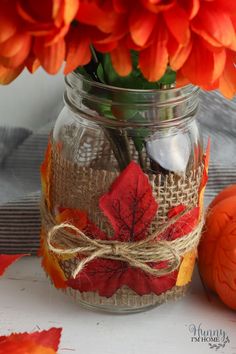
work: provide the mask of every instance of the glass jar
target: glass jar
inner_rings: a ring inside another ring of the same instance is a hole
[[[43,216],[43,238],[47,237],[54,224],[62,224],[63,232],[44,244],[49,250],[42,252],[43,257],[49,257],[64,283],[58,286],[53,273],[48,271],[56,287],[62,287],[85,307],[118,312],[135,312],[155,306],[169,299],[181,297],[185,292],[191,277],[186,281],[179,281],[179,274],[185,255],[179,255],[179,263],[168,272],[162,271],[158,277],[149,272],[150,268],[165,269],[169,264],[165,257],[155,262],[145,254],[149,247],[145,243],[141,249],[140,243],[138,260],[132,248],[134,244],[156,234],[152,242],[165,239],[171,241],[170,230],[173,226],[170,221],[172,217],[185,208],[192,209],[199,207],[199,195],[203,166],[202,139],[195,119],[198,106],[198,88],[189,85],[184,87],[159,90],[138,90],[113,87],[91,81],[75,72],[66,76],[65,106],[58,117],[51,137],[50,164],[47,156],[48,170],[47,207],[54,222],[45,222]],[[75,243],[84,236],[83,250]],[[131,243],[131,248],[120,250],[125,244],[128,248]],[[163,227],[167,222],[169,226],[163,231]],[[77,268],[85,261],[81,270]],[[73,231],[68,224],[74,225]],[[99,245],[92,242],[99,240]],[[63,245],[59,244],[62,237]]]

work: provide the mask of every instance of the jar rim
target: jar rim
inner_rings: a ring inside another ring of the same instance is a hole
[[[99,119],[103,125],[105,121],[112,125],[124,125],[132,123],[139,126],[155,124],[162,124],[166,121],[179,121],[180,119],[195,115],[198,105],[198,98],[199,88],[191,84],[182,87],[166,89],[136,89],[132,89],[112,86],[88,79],[81,74],[76,72],[72,72],[65,77],[66,89],[64,97],[65,104],[75,113],[89,117],[98,123]]]
[[[158,89],[145,89],[127,88],[118,86],[110,85],[100,82],[92,80],[89,79],[80,73],[75,71],[73,71],[65,77],[66,83],[68,77],[73,77],[78,79],[93,86],[104,90],[116,92],[118,93],[123,92],[135,94],[156,94],[160,94],[160,95],[168,92],[173,93],[173,94],[179,92],[185,93],[187,95],[195,92],[200,90],[201,89],[197,86],[190,83],[182,86]]]

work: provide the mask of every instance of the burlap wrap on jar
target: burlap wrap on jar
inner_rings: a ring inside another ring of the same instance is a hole
[[[51,186],[47,188],[50,207],[45,201],[45,194],[42,203],[42,241],[48,255],[52,255],[51,261],[56,260],[65,279],[77,277],[91,259],[100,258],[120,260],[128,263],[130,267],[139,267],[145,272],[152,274],[152,269],[147,265],[150,256],[150,261],[168,261],[168,267],[164,270],[156,271],[155,276],[166,275],[174,270],[187,272],[188,281],[182,281],[178,276],[175,286],[160,294],[151,293],[140,295],[127,286],[122,286],[110,297],[100,296],[98,292],[92,291],[81,292],[68,286],[64,288],[65,292],[73,296],[73,298],[88,307],[97,307],[107,310],[117,308],[117,312],[132,311],[138,311],[165,302],[170,299],[177,299],[186,293],[193,269],[197,247],[200,237],[202,222],[202,215],[200,215],[198,223],[190,233],[174,241],[157,241],[153,247],[153,239],[177,220],[179,216],[170,221],[168,217],[168,212],[177,205],[184,205],[187,211],[199,206],[199,194],[204,168],[204,159],[202,165],[186,174],[181,176],[171,173],[164,175],[147,174],[153,195],[158,205],[158,210],[149,228],[146,243],[135,246],[131,251],[132,255],[126,257],[128,245],[123,242],[117,242],[122,245],[114,248],[112,238],[113,230],[108,220],[99,207],[99,198],[109,191],[111,185],[120,173],[104,169],[106,157],[110,162],[113,158],[109,152],[104,153],[102,145],[96,146],[101,152],[99,160],[97,151],[93,157],[92,155],[97,148],[93,146],[90,153],[80,154],[80,161],[72,162],[64,158],[56,144],[51,143],[47,182]],[[65,208],[86,210],[90,221],[109,236],[111,241],[91,242],[82,231],[70,225],[70,221],[58,225],[55,215],[55,211],[59,206]],[[191,264],[184,265],[185,255],[189,255],[192,259]],[[150,251],[149,256],[145,255],[142,246]],[[81,259],[81,253],[85,258]]]

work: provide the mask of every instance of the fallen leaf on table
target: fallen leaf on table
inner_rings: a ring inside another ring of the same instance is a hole
[[[12,255],[0,254],[0,276],[4,274],[5,270],[13,263],[24,256],[26,256],[26,254],[18,254]]]
[[[60,341],[62,328],[52,328],[50,329],[39,332],[29,333],[13,333],[8,336],[0,336],[0,354],[56,354]]]

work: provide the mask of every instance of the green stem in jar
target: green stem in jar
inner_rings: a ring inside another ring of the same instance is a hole
[[[138,67],[138,53],[133,51],[131,54],[132,58],[133,68],[132,72],[126,77],[122,77],[117,74],[112,65],[111,59],[109,54],[105,54],[97,53],[92,47],[92,59],[90,63],[84,67],[87,72],[93,81],[97,81],[101,83],[126,89],[167,89],[175,86],[175,81],[176,77],[175,72],[168,68],[164,76],[158,82],[148,82],[143,76]],[[120,169],[121,171],[131,162],[132,158],[131,149],[133,145],[137,151],[138,161],[145,173],[146,171],[146,160],[144,157],[145,139],[149,133],[146,128],[134,127],[131,132],[124,129],[117,130],[107,127],[102,127],[104,133],[109,142]],[[139,113],[135,106],[135,102],[132,102],[132,93],[120,92],[117,102],[113,96],[104,97],[112,102],[116,102],[114,105],[99,103],[93,103],[91,108],[107,118],[120,121],[124,120],[128,122],[136,122],[139,117],[143,121],[140,123],[145,123],[146,117]],[[162,111],[164,120],[167,113],[170,116],[171,112]],[[121,104],[124,100],[124,105]]]
[[[119,166],[120,171],[127,167],[127,166],[131,161],[132,160],[130,152],[130,145],[128,137],[127,132],[123,130],[119,130],[117,135],[117,133],[114,129],[105,127],[107,128],[103,128],[105,134],[107,138],[110,143],[112,150]]]

